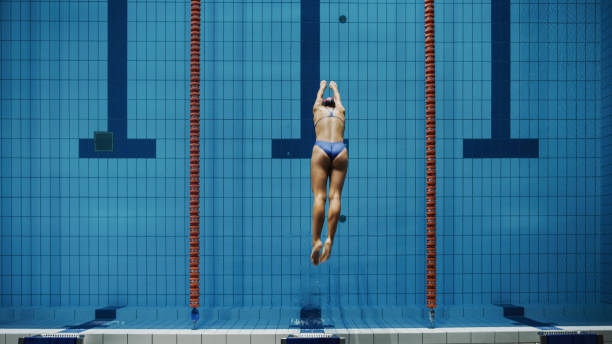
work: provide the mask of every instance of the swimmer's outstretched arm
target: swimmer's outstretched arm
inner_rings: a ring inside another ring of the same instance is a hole
[[[334,96],[334,100],[336,108],[340,108],[344,109],[344,108],[341,102],[340,95],[337,85],[335,82],[336,81],[331,81],[329,87],[330,85],[330,88],[333,92]]]
[[[316,100],[313,108],[313,112],[317,107],[322,105],[322,97],[324,93],[327,83],[324,79],[320,83],[320,87],[317,93]]]

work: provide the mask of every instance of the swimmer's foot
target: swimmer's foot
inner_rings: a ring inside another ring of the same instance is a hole
[[[322,263],[329,259],[329,258],[331,254],[331,249],[334,241],[329,238],[327,238],[325,242],[325,244],[323,250],[319,259],[319,263]]]
[[[317,241],[317,242],[313,244],[313,248],[311,254],[311,261],[316,267],[319,263],[320,255],[320,251],[323,245],[322,244],[320,240]]]

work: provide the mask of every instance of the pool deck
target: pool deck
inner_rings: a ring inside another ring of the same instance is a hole
[[[505,344],[514,343],[539,343],[538,329],[525,327],[468,327],[464,328],[450,327],[448,328],[398,328],[336,329],[325,330],[326,333],[334,334],[347,339],[346,344],[398,344],[402,343],[435,344],[501,343]],[[84,344],[279,344],[281,339],[291,334],[297,334],[301,331],[297,329],[206,329],[202,330],[174,329],[89,329],[78,334],[85,336]],[[64,329],[0,329],[0,344],[16,344],[19,337],[44,333],[56,333]],[[604,336],[604,343],[612,343],[612,326],[566,326],[562,330],[595,332]]]

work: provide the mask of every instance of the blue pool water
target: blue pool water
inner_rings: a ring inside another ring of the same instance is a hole
[[[425,308],[425,148],[423,2],[417,0],[371,1],[215,1],[203,1],[201,128],[201,306],[204,328],[300,327],[300,312],[306,307],[323,308],[323,323],[337,327],[408,327],[428,324]],[[95,309],[118,307],[115,319],[104,326],[184,327],[188,316],[188,151],[189,5],[188,1],[5,1],[0,2],[0,311],[0,327],[23,326],[36,319],[51,326],[75,326],[96,319]],[[611,164],[612,112],[612,5],[606,1],[463,1],[437,0],[436,4],[437,178],[437,298],[441,322],[453,326],[504,324],[609,323],[612,280]],[[311,118],[316,89],[321,79],[337,81],[347,113],[346,128],[350,159],[336,241],[331,260],[315,268],[310,263],[312,199],[309,156],[314,139]],[[113,153],[93,153],[94,132],[110,131],[115,137]],[[523,320],[504,316],[504,304],[525,308]]]

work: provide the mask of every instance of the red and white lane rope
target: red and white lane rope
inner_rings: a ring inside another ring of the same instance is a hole
[[[200,245],[199,241],[200,227],[199,204],[200,147],[200,33],[200,25],[201,7],[200,0],[191,0],[191,26],[190,49],[190,149],[189,192],[189,289],[190,291],[189,302],[191,308],[195,309],[199,308],[200,296],[199,290],[200,286],[199,249]]]
[[[435,141],[436,137],[435,104],[435,49],[434,26],[434,0],[425,0],[425,86],[426,108],[426,302],[428,309],[433,310],[436,306],[436,148]]]

